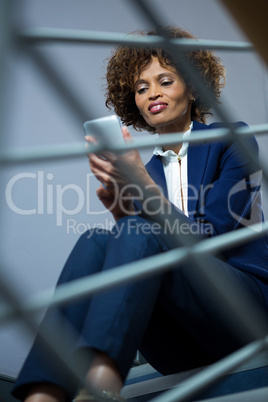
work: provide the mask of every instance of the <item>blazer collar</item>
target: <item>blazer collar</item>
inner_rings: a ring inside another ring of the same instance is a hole
[[[210,145],[204,142],[197,144],[189,145],[188,152],[188,209],[189,213],[197,210],[197,206],[200,192],[200,187],[203,181],[205,171],[207,164]],[[201,130],[207,129],[210,127],[194,120],[193,125],[192,135],[198,135],[198,131]]]
[[[188,211],[195,211],[197,207],[201,183],[202,183],[208,158],[209,147],[210,148],[209,144],[203,143],[191,145],[189,145],[188,152],[188,184],[189,188],[188,195]],[[154,155],[146,166],[148,172],[152,178],[156,183],[166,198],[168,197],[167,187],[162,163],[160,155]],[[194,120],[193,123],[192,135],[198,135],[198,130],[208,129],[210,127]]]
[[[164,195],[167,199],[168,197],[167,185],[166,183],[164,171],[162,162],[161,157],[160,155],[153,155],[153,156],[146,166],[146,168],[149,174],[158,186],[160,190]]]

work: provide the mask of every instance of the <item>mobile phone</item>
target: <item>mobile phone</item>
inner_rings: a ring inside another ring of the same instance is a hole
[[[117,144],[121,145],[125,144],[122,132],[120,119],[115,115],[99,118],[94,120],[86,121],[83,126],[86,135],[89,135],[95,138],[98,143],[110,145]]]

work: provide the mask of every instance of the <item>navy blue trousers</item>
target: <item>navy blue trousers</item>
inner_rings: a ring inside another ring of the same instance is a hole
[[[85,352],[90,348],[105,351],[115,362],[124,381],[138,349],[149,363],[164,375],[206,365],[230,353],[251,340],[241,337],[228,322],[229,313],[217,299],[217,294],[203,280],[195,266],[186,264],[161,274],[116,288],[61,308],[60,312],[54,309],[46,314],[43,325],[54,320],[58,323],[64,318],[76,332],[70,352],[74,357],[81,351]],[[111,269],[118,266],[167,251],[168,247],[162,237],[154,233],[153,226],[140,217],[127,217],[120,220],[111,232],[97,229],[86,232],[81,236],[70,255],[59,278],[58,286],[67,282]],[[19,399],[23,400],[32,384],[43,382],[54,383],[64,388],[70,401],[76,391],[77,384],[68,379],[64,371],[53,366],[37,337],[21,371],[13,390],[13,395]],[[227,284],[235,284],[249,294],[259,303],[264,305],[263,297],[254,278],[213,256],[206,258],[207,275],[211,269]]]

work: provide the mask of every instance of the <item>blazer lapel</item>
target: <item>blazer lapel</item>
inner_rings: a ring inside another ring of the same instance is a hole
[[[210,145],[203,142],[199,144],[193,145],[190,144],[188,150],[188,206],[189,216],[195,213],[197,209],[201,185],[202,184],[206,166],[207,164],[208,156]],[[197,130],[209,129],[209,126],[198,122],[194,120],[193,125],[192,135],[198,135]]]
[[[151,159],[146,166],[146,168],[148,172],[151,177],[159,187],[161,192],[163,193],[166,198],[168,198],[167,186],[162,162],[161,157],[158,155],[154,155]]]
[[[188,152],[188,210],[190,214],[197,210],[200,189],[203,179],[208,158],[209,147],[210,148],[209,144],[201,143],[196,145],[189,145]],[[168,198],[167,186],[164,173],[161,157],[154,155],[151,160],[147,163],[146,168],[149,174],[156,183],[166,198]],[[207,129],[210,127],[197,121],[193,121],[193,126],[192,135],[198,135],[197,130]]]

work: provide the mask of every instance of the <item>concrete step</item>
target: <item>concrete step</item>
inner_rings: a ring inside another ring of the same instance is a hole
[[[224,376],[219,382],[201,393],[194,400],[206,400],[210,398],[227,398],[227,395],[236,394],[240,397],[238,393],[245,393],[254,392],[263,389],[264,395],[267,390],[268,384],[268,351],[264,351],[249,362],[241,366],[228,375]],[[149,401],[158,395],[174,387],[179,387],[181,382],[197,373],[201,368],[167,376],[163,376],[153,369],[148,363],[131,369],[125,385],[122,391],[122,395],[130,402],[144,402]],[[268,394],[266,394],[266,401],[268,401]]]
[[[193,399],[193,401],[208,402],[268,402],[268,351],[264,351],[259,355],[230,374],[222,378],[220,382]],[[147,363],[131,369],[125,385],[122,391],[122,395],[130,402],[145,402],[149,401],[158,395],[166,391],[175,387],[179,387],[179,383],[193,375],[203,368],[196,369],[167,376],[163,376]],[[17,401],[10,394],[15,379],[4,375],[0,375],[0,402],[13,402]]]
[[[268,387],[263,387],[261,388],[260,388],[248,391],[236,393],[234,394],[221,396],[221,397],[205,399],[206,400],[202,400],[199,402],[254,402],[267,402],[268,400]]]

